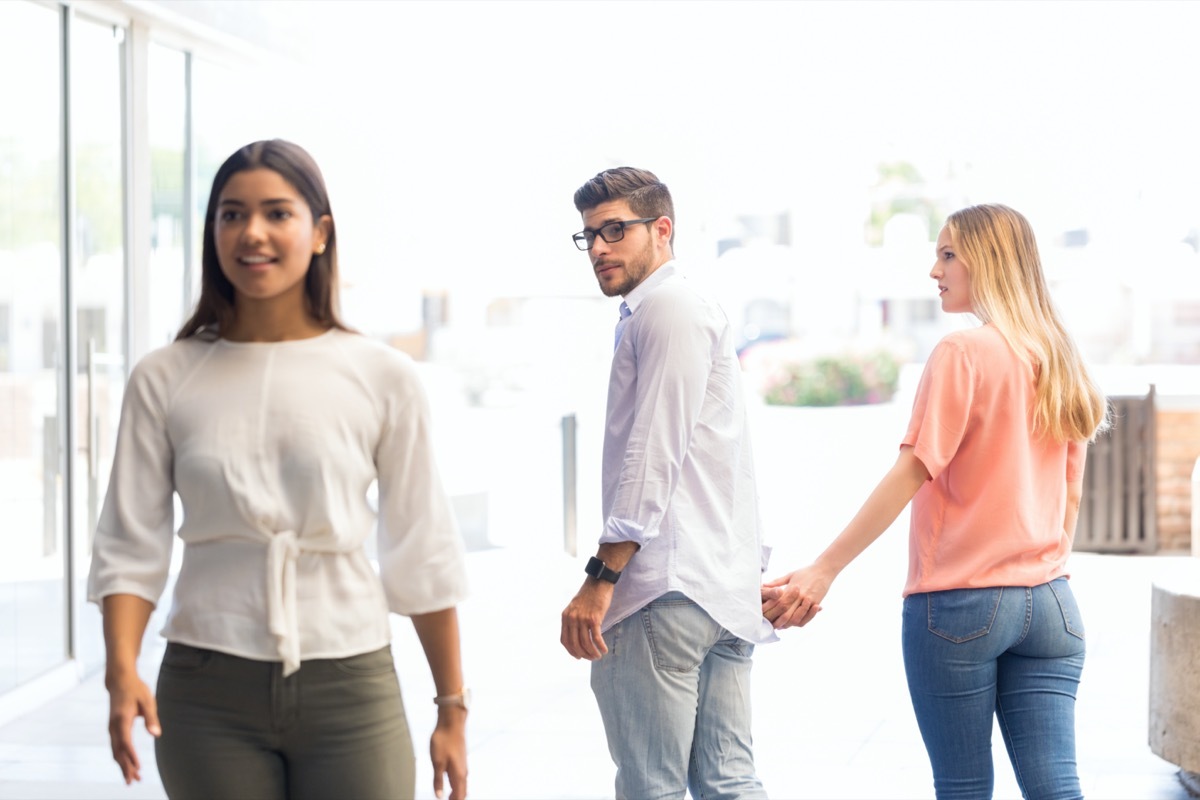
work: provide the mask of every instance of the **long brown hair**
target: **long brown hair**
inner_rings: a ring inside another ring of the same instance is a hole
[[[222,272],[217,255],[214,230],[217,205],[224,187],[234,174],[263,167],[278,173],[304,198],[315,221],[328,214],[330,221],[324,252],[312,256],[306,276],[304,289],[306,311],[319,324],[329,328],[350,329],[341,322],[338,311],[337,287],[338,281],[336,232],[328,195],[322,175],[315,161],[307,151],[290,141],[274,139],[254,142],[239,149],[226,159],[215,174],[206,211],[202,247],[201,291],[194,312],[177,333],[176,340],[197,336],[214,339],[230,329],[236,313],[234,287]]]

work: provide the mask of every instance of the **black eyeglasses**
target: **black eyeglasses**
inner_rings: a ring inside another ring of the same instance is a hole
[[[595,230],[587,229],[573,235],[572,238],[578,249],[585,251],[592,249],[597,234],[608,244],[618,242],[624,238],[624,231],[627,226],[638,224],[651,223],[659,219],[655,217],[630,220],[609,222]]]

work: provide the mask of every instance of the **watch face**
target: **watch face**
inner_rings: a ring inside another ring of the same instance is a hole
[[[585,568],[585,573],[594,578],[607,581],[615,584],[621,573],[612,570],[602,561],[596,557],[591,557]]]

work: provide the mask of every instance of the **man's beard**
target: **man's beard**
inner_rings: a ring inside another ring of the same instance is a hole
[[[602,293],[607,297],[623,296],[634,289],[645,277],[649,273],[652,256],[649,246],[644,250],[636,254],[631,258],[624,261],[623,265],[624,279],[618,283],[608,284],[601,281],[600,286]]]

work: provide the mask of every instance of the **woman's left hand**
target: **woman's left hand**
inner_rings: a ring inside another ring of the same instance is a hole
[[[434,775],[434,792],[437,799],[445,796],[443,778],[448,776],[451,789],[449,800],[464,800],[467,796],[467,769],[465,727],[467,710],[457,707],[440,707],[438,713],[438,721],[430,741],[430,751]]]
[[[777,629],[807,625],[822,608],[820,604],[832,583],[832,577],[813,564],[766,583],[761,587],[762,614]]]

